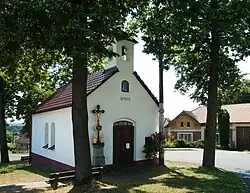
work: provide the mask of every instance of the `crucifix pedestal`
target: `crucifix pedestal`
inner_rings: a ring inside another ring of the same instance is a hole
[[[93,146],[93,165],[96,166],[104,166],[105,164],[104,147],[104,139],[102,140],[100,140],[100,132],[102,128],[102,126],[100,124],[100,118],[101,114],[105,112],[104,110],[100,110],[100,105],[97,105],[97,108],[93,110],[92,109],[92,113],[95,113],[97,117],[97,123],[96,127],[97,133],[97,137],[96,144],[94,141]]]
[[[93,165],[96,166],[104,166],[105,164],[105,160],[104,151],[103,147],[104,149],[104,145],[102,144],[94,144],[93,147]]]

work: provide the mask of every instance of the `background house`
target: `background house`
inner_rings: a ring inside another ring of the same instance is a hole
[[[25,134],[21,134],[23,135],[19,135],[15,140],[16,147],[16,151],[21,152],[28,152],[30,147],[30,141],[29,137]]]
[[[164,133],[165,135],[169,133],[170,131],[169,124],[171,120],[168,118],[164,118]]]
[[[242,103],[244,104],[239,104],[223,105],[222,108],[228,110],[230,117],[230,135],[229,133],[230,143],[231,147],[240,150],[250,150],[250,103]],[[202,106],[192,111],[184,111],[179,114],[175,119],[171,121],[169,125],[171,133],[175,134],[177,139],[184,139],[189,141],[191,140],[204,139],[204,131],[206,122],[207,110],[206,106]]]
[[[174,135],[176,139],[182,139],[188,141],[194,141],[198,140],[202,138],[201,125],[197,120],[193,113],[189,111],[182,111],[180,114],[171,121],[169,123],[168,127],[170,128],[170,132]]]

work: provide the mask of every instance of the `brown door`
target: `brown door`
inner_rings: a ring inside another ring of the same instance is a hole
[[[250,127],[238,127],[236,128],[237,134],[237,149],[240,150],[250,150]]]
[[[113,127],[113,161],[114,165],[120,166],[123,167],[130,166],[133,164],[134,158],[134,128],[131,122],[125,121],[118,121],[120,122],[116,122]]]

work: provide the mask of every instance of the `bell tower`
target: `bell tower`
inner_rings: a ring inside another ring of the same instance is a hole
[[[118,67],[119,71],[124,72],[131,72],[131,74],[134,70],[134,45],[138,42],[136,41],[131,39],[128,40],[121,40],[117,41],[108,48],[109,49],[118,54],[120,55],[116,57],[111,58],[113,59],[109,60],[109,63],[103,68],[107,69],[116,66]]]

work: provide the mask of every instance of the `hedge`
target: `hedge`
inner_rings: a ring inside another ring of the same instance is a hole
[[[165,147],[170,148],[204,148],[204,142],[203,140],[193,141],[188,142],[184,140],[173,140],[172,142],[168,141],[166,142]]]
[[[166,141],[165,146],[165,148],[204,148],[204,140],[203,140],[199,139],[201,140],[186,142],[188,141],[182,140],[176,140],[170,141]],[[216,145],[216,149],[223,149],[220,145]]]

